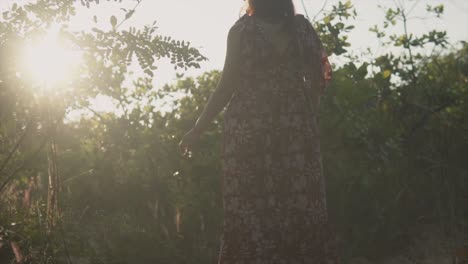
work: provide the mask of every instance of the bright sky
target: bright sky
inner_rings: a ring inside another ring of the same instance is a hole
[[[203,53],[210,60],[203,63],[201,70],[189,70],[188,75],[193,76],[212,69],[222,69],[225,57],[227,33],[229,29],[239,17],[244,4],[244,0],[142,0],[137,12],[125,26],[141,26],[152,23],[156,19],[160,34],[169,35],[174,38],[189,41]],[[452,43],[462,40],[468,41],[468,0],[352,0],[358,14],[357,20],[352,23],[357,27],[350,33],[351,50],[357,54],[369,47],[377,53],[381,51],[373,33],[367,30],[374,25],[381,25],[385,13],[377,6],[394,6],[395,1],[402,2],[409,8],[416,5],[410,17],[416,18],[410,21],[409,31],[416,34],[421,34],[433,29],[447,30]],[[114,1],[101,1],[101,5],[79,11],[77,16],[72,22],[72,27],[79,28],[94,26],[92,17],[96,15],[100,18],[99,25],[110,28],[109,17],[114,14],[121,20],[124,14]],[[159,86],[175,79],[175,73],[172,66],[167,63],[161,63],[156,74],[156,85]],[[322,7],[326,3],[325,10],[330,9],[332,4],[336,4],[339,0],[304,0],[309,16],[313,17]],[[425,8],[428,4],[432,5],[445,4],[445,13],[442,19],[417,19],[426,16]],[[0,0],[0,12],[6,9],[15,2],[22,3],[28,2],[31,0]],[[305,13],[300,0],[295,0],[297,13]],[[124,7],[130,8],[137,2],[127,0]]]
[[[167,34],[179,39],[187,40],[200,49],[209,60],[202,65],[202,69],[188,72],[190,76],[212,69],[222,69],[225,57],[227,33],[229,29],[238,18],[244,4],[244,0],[199,0],[195,1],[185,0],[143,0],[136,16],[131,22],[137,25],[148,24],[157,19],[161,34]],[[425,11],[427,4],[434,5],[445,4],[445,14],[441,20],[434,20],[415,19],[410,22],[409,28],[410,32],[423,33],[433,29],[442,29],[447,30],[450,38],[453,42],[460,40],[468,40],[468,0],[401,0],[409,8],[417,3],[411,16],[416,18],[427,16]],[[351,0],[358,12],[357,20],[353,22],[356,27],[350,36],[353,51],[358,53],[371,46],[377,53],[380,49],[374,35],[367,30],[375,24],[381,25],[385,13],[377,6],[394,6],[394,0]],[[323,6],[326,0],[304,0],[309,16],[313,17]],[[160,82],[164,83],[174,78],[173,66],[167,65],[159,70]],[[300,0],[295,0],[297,13],[305,13]],[[339,0],[328,0],[325,9],[330,9],[332,4],[336,4]]]

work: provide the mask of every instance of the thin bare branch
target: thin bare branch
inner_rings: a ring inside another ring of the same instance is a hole
[[[315,15],[312,20],[313,22],[317,20],[316,19],[323,11],[327,5],[328,1],[329,0],[324,0],[323,4],[321,8]]]
[[[20,138],[15,144],[13,148],[10,152],[6,158],[2,163],[0,167],[0,175],[4,170],[9,162],[17,151],[23,142],[26,138],[27,134],[28,135],[31,128],[31,126],[32,120],[29,120],[26,128],[24,132]]]
[[[304,1],[305,0],[301,0],[302,6],[307,19],[310,20],[308,13],[307,8]]]
[[[139,5],[144,1],[142,0],[136,0],[137,2],[133,8],[129,11],[126,13],[126,17],[114,28],[117,29],[123,24],[131,18],[134,14]],[[129,14],[131,15],[128,15]]]
[[[409,10],[407,13],[407,15],[410,15],[415,8],[420,2],[420,0],[417,0]]]
[[[38,156],[46,144],[50,136],[47,136],[43,141],[38,149],[32,154],[27,158],[25,160],[22,165],[15,169],[0,186],[0,194],[3,190],[11,180],[15,179],[14,178],[17,174],[18,173],[26,167],[31,160]]]

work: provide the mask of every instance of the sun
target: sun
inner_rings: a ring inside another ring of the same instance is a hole
[[[30,43],[26,45],[23,54],[22,64],[26,75],[30,78],[32,82],[39,84],[45,84],[46,87],[52,87],[56,85],[65,83],[73,78],[73,75],[80,63],[81,59],[80,53],[64,46],[64,43],[59,41],[58,34],[48,33],[45,37],[35,42]]]

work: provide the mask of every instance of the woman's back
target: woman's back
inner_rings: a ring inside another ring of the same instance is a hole
[[[242,263],[285,263],[289,264],[302,263],[337,263],[336,251],[332,246],[333,237],[329,232],[325,196],[325,186],[322,171],[319,134],[313,111],[308,105],[306,94],[308,89],[319,89],[317,72],[319,71],[321,45],[309,22],[302,16],[297,16],[283,25],[272,25],[254,16],[245,15],[233,27],[241,48],[239,52],[240,64],[237,86],[225,114],[223,154],[223,171],[224,229],[219,264]],[[304,78],[310,79],[316,85],[308,86]]]
[[[262,31],[266,38],[270,40],[278,54],[282,54],[286,50],[287,46],[290,41],[294,36],[292,36],[291,32],[287,26],[287,21],[278,21],[274,22],[266,20],[267,19],[257,18],[256,21],[259,27]]]
[[[232,35],[236,36],[234,41],[239,41],[238,53],[230,56],[238,58],[239,70],[235,78],[240,80],[236,88],[227,112],[236,104],[240,105],[244,112],[264,111],[268,108],[272,111],[279,108],[272,102],[289,98],[301,101],[290,105],[285,101],[283,107],[298,108],[310,107],[310,103],[322,88],[320,84],[322,76],[321,60],[320,53],[322,48],[320,42],[308,20],[301,15],[296,15],[292,20],[274,24],[257,17],[245,15],[235,24],[231,30]],[[244,107],[253,96],[257,99],[250,105],[255,108],[249,110]],[[303,111],[298,109],[289,109],[294,112]],[[309,108],[309,117],[313,114]]]

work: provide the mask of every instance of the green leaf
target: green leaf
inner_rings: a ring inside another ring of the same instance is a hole
[[[350,0],[348,0],[345,5],[347,8],[351,8],[352,6],[352,4]]]
[[[148,69],[144,70],[144,74],[145,73],[148,75],[152,77],[154,77],[154,74],[152,70],[151,69]]]
[[[392,73],[392,71],[390,70],[386,70],[382,72],[382,75],[384,79],[385,79],[389,78]]]
[[[359,68],[358,70],[357,68],[357,74],[359,78],[364,79],[367,74],[368,74],[368,70],[367,69],[369,65],[369,63],[363,63]]]
[[[125,16],[125,19],[129,19],[134,13],[136,11],[132,10],[128,12],[127,12]]]
[[[110,21],[110,22],[112,26],[112,28],[115,28],[117,24],[117,18],[115,16],[111,16]]]

